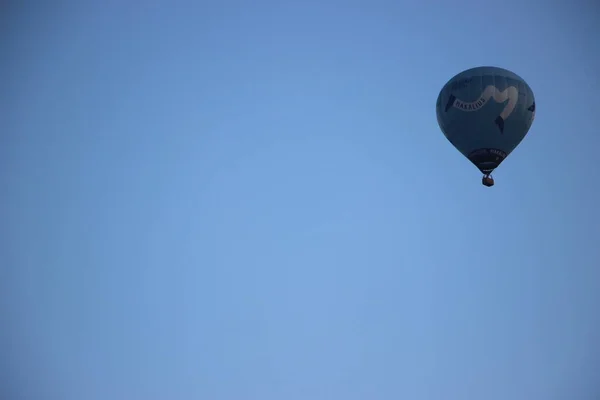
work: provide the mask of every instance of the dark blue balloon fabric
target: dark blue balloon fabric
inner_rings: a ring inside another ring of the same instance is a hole
[[[532,125],[535,115],[535,101],[533,92],[527,83],[513,72],[497,67],[477,67],[463,72],[453,77],[442,89],[437,99],[436,110],[439,125],[446,138],[466,157],[484,173],[491,173],[517,146],[523,139]]]

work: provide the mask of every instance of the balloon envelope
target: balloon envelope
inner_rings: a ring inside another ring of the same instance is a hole
[[[485,174],[491,173],[517,146],[523,139],[529,130],[535,117],[535,100],[532,90],[524,80],[513,72],[497,67],[477,67],[462,72],[453,77],[440,91],[436,105],[437,120],[442,131],[448,140],[466,157]]]

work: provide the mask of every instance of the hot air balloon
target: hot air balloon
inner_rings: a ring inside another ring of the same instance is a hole
[[[535,115],[535,101],[533,92],[527,83],[513,72],[497,67],[477,67],[459,73],[447,82],[441,90],[436,103],[437,120],[442,131],[451,144],[475,165],[483,173],[482,184],[488,187],[495,185],[491,173],[497,168],[525,137],[533,122]]]

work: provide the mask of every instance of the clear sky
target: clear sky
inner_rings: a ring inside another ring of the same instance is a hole
[[[0,23],[1,76],[0,115],[0,387],[5,399],[64,400],[471,400],[589,400],[600,392],[600,192],[597,186],[600,10],[589,2],[539,5],[531,2],[441,2],[285,0],[167,2],[81,1],[4,7]],[[524,77],[536,94],[537,116],[529,135],[495,173],[496,187],[483,188],[478,170],[449,144],[438,128],[434,107],[440,88],[457,72],[478,65],[502,66]]]

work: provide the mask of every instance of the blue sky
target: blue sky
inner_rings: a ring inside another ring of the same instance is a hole
[[[594,399],[600,380],[600,222],[595,167],[598,156],[599,10],[589,4],[557,6],[517,2],[412,3],[393,1],[237,1],[213,2],[67,2],[6,8],[1,17],[0,174],[0,313],[0,389],[14,399],[107,400],[199,399],[214,400],[343,400]],[[457,72],[477,65],[495,65],[513,70],[528,82],[536,95],[537,117],[528,136],[495,173],[496,187],[482,187],[478,170],[449,144],[436,125],[435,102],[442,85]]]

